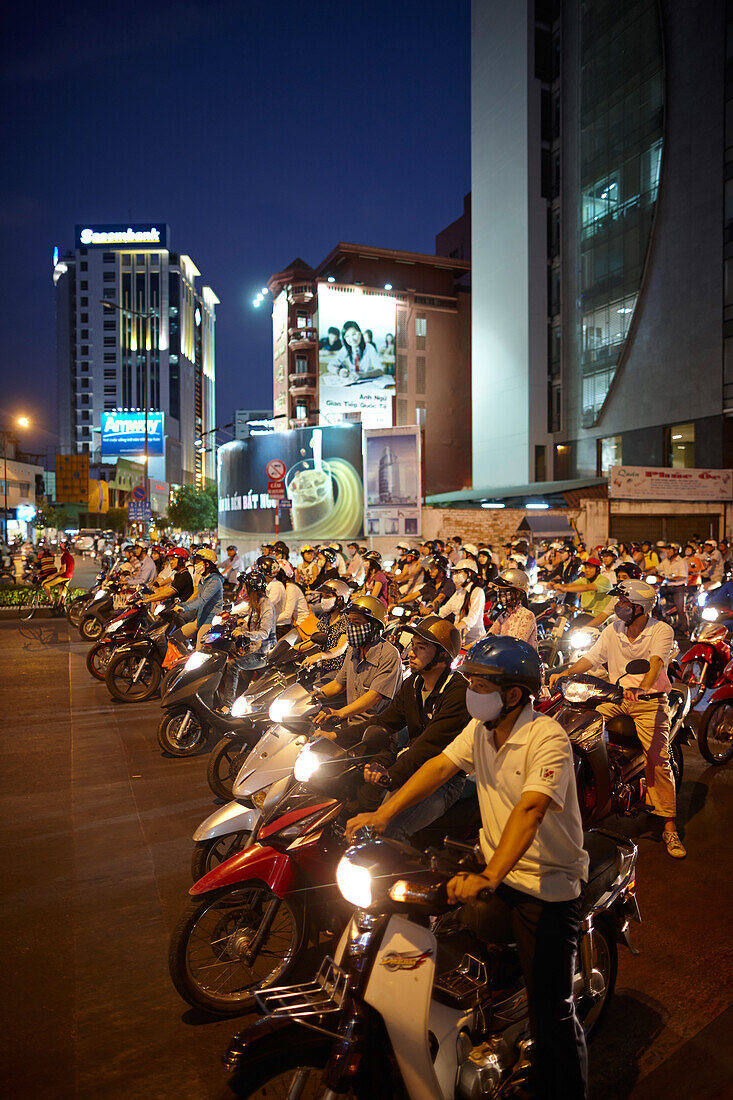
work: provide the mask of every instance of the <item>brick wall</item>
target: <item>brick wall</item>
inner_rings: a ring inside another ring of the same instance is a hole
[[[466,541],[475,543],[482,541],[492,545],[500,545],[516,533],[520,523],[527,514],[525,510],[513,509],[460,509],[438,508],[427,506],[422,510],[422,522],[423,538],[440,538],[447,539],[458,534]],[[578,517],[578,510],[549,510],[540,512],[543,517],[558,516],[570,522]]]

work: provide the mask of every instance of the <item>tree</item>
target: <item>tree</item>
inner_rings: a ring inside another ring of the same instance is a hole
[[[218,501],[217,490],[213,485],[202,490],[192,485],[183,485],[176,493],[173,501],[168,506],[168,517],[173,527],[192,532],[216,528],[218,519]]]
[[[127,507],[114,507],[109,509],[105,516],[105,527],[119,533],[124,532],[128,519]]]
[[[74,517],[69,513],[58,507],[48,504],[43,504],[38,510],[34,519],[33,524],[36,529],[61,530],[74,523]]]

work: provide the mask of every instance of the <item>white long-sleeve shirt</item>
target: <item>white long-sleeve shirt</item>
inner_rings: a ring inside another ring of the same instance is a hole
[[[455,617],[454,624],[463,633],[462,641],[464,648],[471,645],[485,635],[483,619],[485,603],[485,594],[483,589],[477,586],[471,592],[466,610],[462,613],[461,609],[465,600],[466,593],[464,589],[458,589],[439,609],[439,616],[445,618],[452,613]]]
[[[267,586],[266,593],[268,598],[272,604],[275,611],[276,618],[278,622],[280,615],[284,608],[286,597],[286,591],[285,587],[279,579],[272,579]]]
[[[297,584],[288,583],[285,590],[285,601],[282,609],[277,615],[277,626],[302,622],[311,613],[302,590]]]

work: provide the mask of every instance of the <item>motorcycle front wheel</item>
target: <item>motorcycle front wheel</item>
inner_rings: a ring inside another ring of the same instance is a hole
[[[109,661],[105,674],[105,682],[110,695],[115,699],[122,703],[146,701],[151,698],[158,689],[162,675],[161,665],[151,657],[141,657],[120,653]],[[144,664],[140,670],[141,660]]]
[[[281,982],[292,969],[304,938],[305,922],[302,906],[288,898],[278,900],[265,883],[254,881],[220,888],[190,901],[170,939],[169,968],[172,981],[179,994],[191,1006],[220,1016],[234,1016],[250,1010],[255,1006],[254,991]],[[270,922],[254,959],[250,963],[245,956],[262,925],[264,919]]]
[[[232,799],[232,788],[238,772],[251,750],[250,746],[238,737],[223,737],[212,750],[209,757],[207,768],[207,780],[211,789],[215,796],[227,802]]]
[[[113,645],[109,641],[103,640],[94,644],[89,650],[87,654],[86,661],[87,668],[91,676],[97,680],[104,681],[106,670],[114,649]]]
[[[618,959],[616,939],[612,929],[602,919],[595,922],[593,932],[594,948],[593,952],[592,997],[585,996],[580,971],[576,968],[575,983],[575,998],[577,1015],[589,1041],[594,1037],[606,1012],[614,991],[617,973]]]
[[[707,708],[702,716],[698,729],[698,745],[702,756],[711,764],[717,766],[725,764],[733,758],[733,704],[730,700],[711,704]]]
[[[67,605],[66,616],[69,623],[78,629],[85,610],[89,602],[89,596],[85,594],[74,599]]]
[[[158,743],[164,752],[175,757],[185,757],[190,756],[198,752],[206,742],[208,735],[208,727],[204,726],[186,707],[172,711],[165,712],[160,721],[157,732]]]
[[[196,882],[210,871],[235,854],[243,849],[248,842],[251,835],[250,831],[245,831],[226,835],[195,843],[191,864],[192,880]]]
[[[231,1100],[235,1097],[241,1100],[271,1100],[296,1096],[301,1100],[320,1100],[328,1091],[322,1075],[332,1051],[332,1041],[314,1032],[294,1024],[254,1043],[241,1058],[236,1072],[229,1080],[227,1088],[219,1096],[218,1100]],[[355,1080],[346,1093],[338,1093],[344,1100],[373,1100],[378,1096],[388,1097],[393,1094],[392,1085],[383,1071],[378,1073],[382,1080],[375,1089],[373,1081]],[[371,1059],[366,1069],[371,1074],[380,1067],[371,1066]]]
[[[695,659],[683,665],[681,677],[683,683],[688,686],[690,693],[690,704],[691,708],[695,706],[705,692],[707,670],[709,666],[707,662],[699,659]]]
[[[93,614],[82,618],[79,624],[79,631],[81,635],[86,641],[91,642],[97,641],[100,637],[103,631],[103,624]]]

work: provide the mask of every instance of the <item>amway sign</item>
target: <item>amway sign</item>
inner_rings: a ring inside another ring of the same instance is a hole
[[[114,411],[103,413],[101,425],[101,455],[143,455],[145,447],[145,413],[140,411]],[[149,411],[147,417],[147,447],[149,455],[162,455],[164,451],[164,414],[159,411]]]

